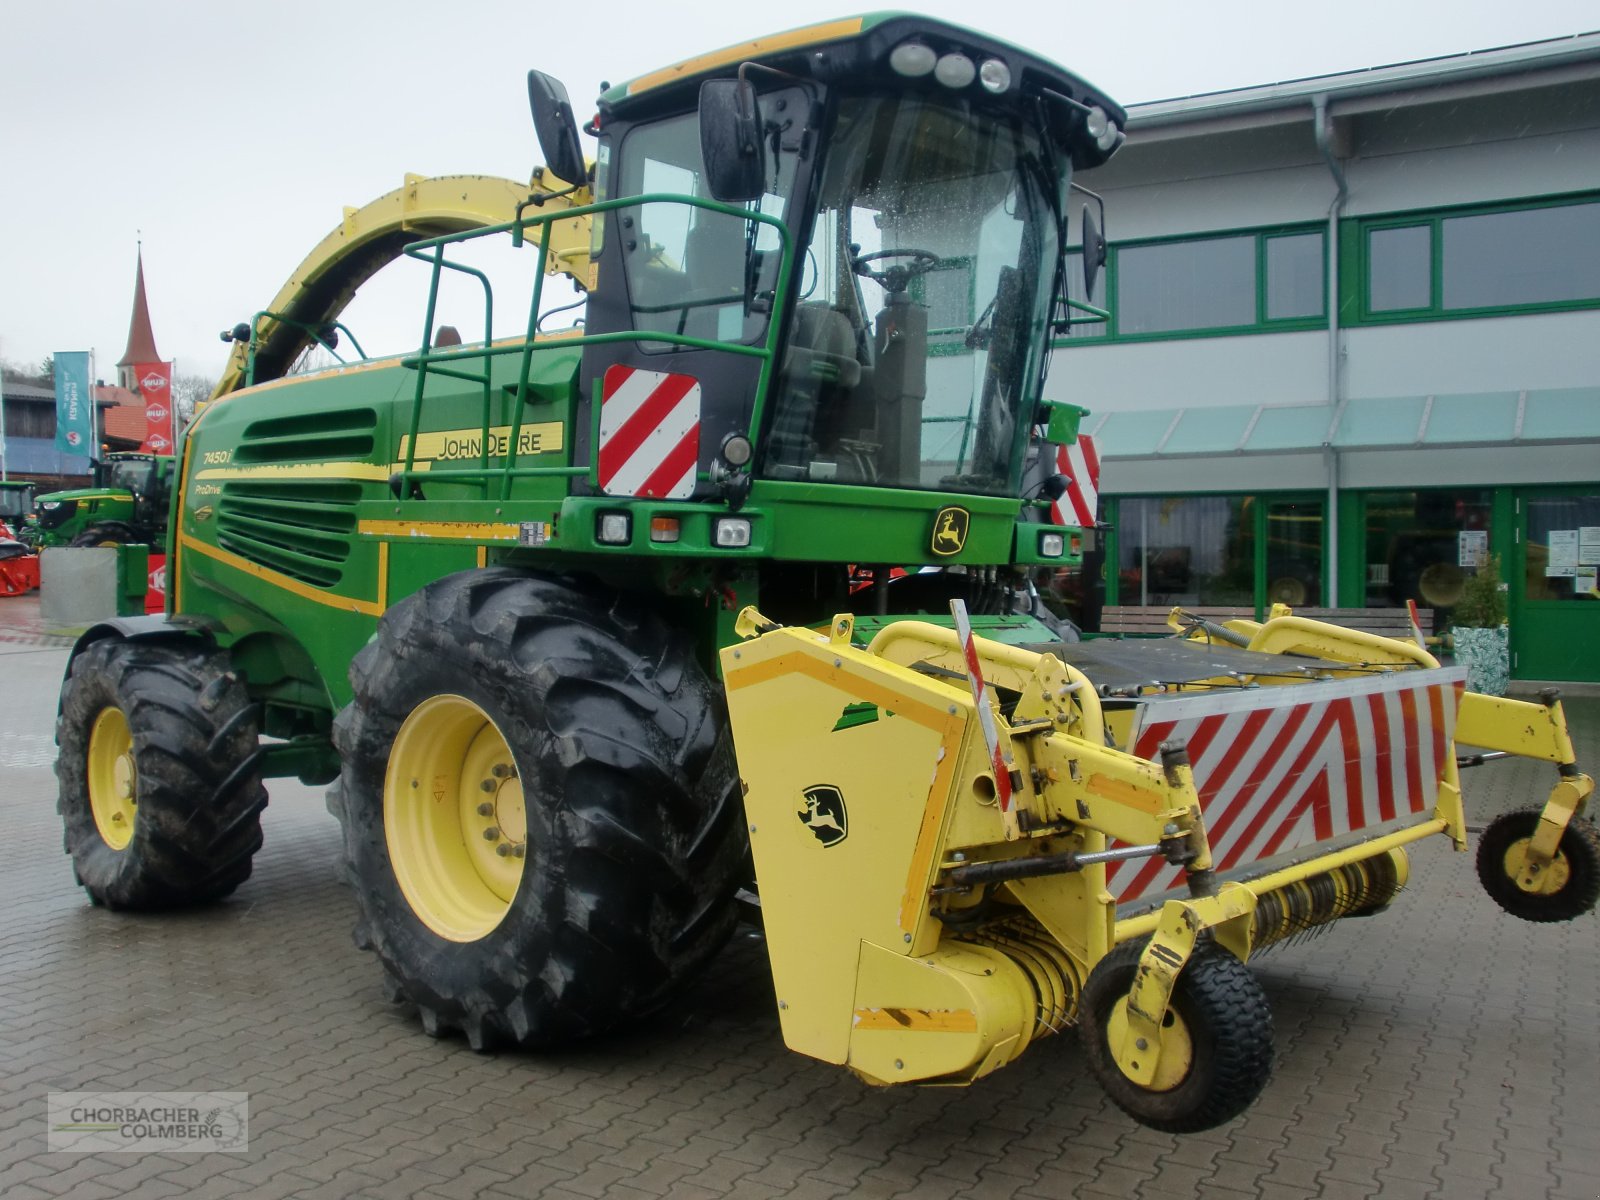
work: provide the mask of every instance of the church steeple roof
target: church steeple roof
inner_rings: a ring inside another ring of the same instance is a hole
[[[117,366],[125,367],[137,364],[162,361],[155,345],[146,297],[141,248],[138,259],[133,307],[128,338],[127,347]]]

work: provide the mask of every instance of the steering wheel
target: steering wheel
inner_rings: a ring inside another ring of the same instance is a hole
[[[922,249],[902,248],[883,250],[853,257],[851,261],[852,269],[858,274],[875,282],[891,293],[904,291],[911,280],[928,272],[942,262],[941,257]],[[867,264],[888,259],[903,259],[911,260],[906,264],[890,266],[880,271],[869,269]]]

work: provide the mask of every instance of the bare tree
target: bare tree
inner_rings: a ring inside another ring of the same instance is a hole
[[[217,381],[198,374],[178,374],[173,377],[171,389],[175,419],[175,429],[182,431],[192,417],[198,404],[209,398],[216,385]]]

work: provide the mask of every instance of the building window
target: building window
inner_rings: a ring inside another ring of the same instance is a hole
[[[1368,232],[1367,249],[1369,265],[1369,308],[1375,312],[1382,312],[1428,308],[1431,303],[1431,285],[1432,227],[1428,225],[1374,228]]]
[[[1121,604],[1166,605],[1254,606],[1255,600],[1255,498],[1247,496],[1196,496],[1192,497],[1130,497],[1119,500],[1118,528],[1118,597]]]
[[[1325,233],[1321,228],[1265,230],[1114,245],[1093,297],[1083,295],[1081,251],[1069,252],[1067,264],[1067,298],[1110,309],[1110,322],[1093,322],[1076,313],[1065,344],[1085,339],[1148,339],[1315,328],[1323,322],[1326,309]]]
[[[1486,489],[1373,492],[1364,495],[1364,519],[1366,584],[1364,602],[1369,607],[1398,607],[1410,600],[1435,610],[1435,629],[1445,624],[1440,610],[1449,610],[1458,600],[1466,574],[1488,550],[1492,493]]]
[[[1281,602],[1295,608],[1320,605],[1323,591],[1324,499],[1265,499],[1265,557],[1264,568],[1265,606]]]
[[[1600,202],[1446,218],[1442,222],[1442,305],[1448,310],[1592,300],[1600,296]]]
[[[1269,321],[1321,317],[1325,311],[1324,260],[1324,235],[1320,233],[1299,233],[1265,237],[1266,272],[1264,317]]]
[[[1177,241],[1119,248],[1116,254],[1117,285],[1116,318],[1118,334],[1157,333],[1250,325],[1256,321],[1255,238],[1233,237],[1193,241]]]
[[[1600,305],[1600,200],[1582,199],[1465,211],[1457,210],[1402,219],[1387,217],[1359,222],[1362,267],[1361,315],[1368,320],[1427,319]]]

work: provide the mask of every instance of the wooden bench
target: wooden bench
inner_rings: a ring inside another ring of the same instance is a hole
[[[1389,637],[1410,638],[1411,630],[1406,608],[1324,608],[1304,607],[1294,609],[1294,615]],[[1122,605],[1102,608],[1100,632],[1108,634],[1171,635],[1166,619],[1173,605]],[[1253,607],[1183,606],[1185,612],[1217,624],[1236,619],[1255,620]],[[1419,619],[1424,637],[1431,635],[1433,620],[1432,609],[1419,609]]]

